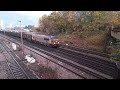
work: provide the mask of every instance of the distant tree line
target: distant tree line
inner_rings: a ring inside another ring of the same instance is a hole
[[[29,25],[24,27],[26,28],[24,29],[31,29],[35,26],[33,25]]]
[[[41,18],[39,20],[39,27],[38,31],[39,31],[50,34],[61,34],[74,33],[74,32],[78,33],[82,31],[93,31],[106,30],[106,28],[111,28],[111,27],[116,25],[120,25],[120,12],[118,11],[56,11],[52,12],[49,16],[45,15]]]

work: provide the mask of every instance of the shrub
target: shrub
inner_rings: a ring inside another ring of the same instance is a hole
[[[104,35],[94,35],[96,36],[92,36],[88,38],[86,38],[86,40],[88,44],[88,45],[99,46],[103,46],[104,45],[106,40],[106,36]]]

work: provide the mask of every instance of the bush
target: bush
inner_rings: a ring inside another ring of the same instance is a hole
[[[117,49],[117,54],[120,55],[120,48]]]
[[[99,46],[103,46],[105,44],[106,36],[104,35],[94,35],[96,36],[92,36],[88,38],[86,38],[86,40],[89,45]]]

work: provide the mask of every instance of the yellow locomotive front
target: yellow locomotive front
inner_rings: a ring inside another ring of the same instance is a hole
[[[53,36],[51,36],[51,43],[50,41],[51,45],[55,46],[59,46],[60,42],[58,38],[59,37]]]

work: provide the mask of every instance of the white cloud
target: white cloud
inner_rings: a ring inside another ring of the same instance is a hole
[[[30,20],[35,23],[36,23],[35,26],[38,26],[38,22],[39,18],[43,17],[42,16],[46,14],[46,15],[50,15],[52,11],[14,11],[18,14],[20,14],[25,16]]]
[[[23,15],[34,17],[39,18],[46,14],[47,15],[48,15],[53,11],[16,11],[16,13]]]
[[[20,25],[15,25],[15,27],[20,27]],[[25,25],[21,25],[21,27],[25,27]]]

